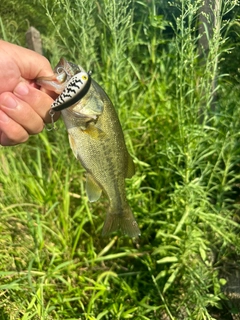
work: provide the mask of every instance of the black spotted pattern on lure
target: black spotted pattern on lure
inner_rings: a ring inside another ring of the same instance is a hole
[[[88,91],[90,87],[91,83],[91,79],[90,75],[86,72],[82,71],[73,76],[68,82],[64,90],[52,104],[51,107],[54,111],[59,111],[67,108],[78,102],[79,100],[83,98]]]

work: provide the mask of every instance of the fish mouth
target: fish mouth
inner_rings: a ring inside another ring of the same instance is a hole
[[[61,78],[62,73],[63,75],[64,73],[67,78],[68,81],[72,76],[73,76],[78,73],[82,71],[80,67],[78,65],[68,61],[64,58],[62,57],[59,62],[54,69],[54,72],[57,76],[58,74]]]
[[[54,102],[51,106],[51,110],[56,111],[61,111],[70,107],[78,103],[88,92],[91,86],[91,71],[87,72],[80,66],[71,62],[67,61],[65,58],[61,58],[59,62],[54,69],[54,76],[47,78],[44,77],[36,79],[36,83],[41,86],[48,90],[56,92],[59,96]]]
[[[62,82],[63,82],[67,85],[72,77],[73,77],[78,74],[80,74],[85,70],[82,70],[80,66],[71,62],[67,61],[66,59],[62,57],[56,67],[54,68],[54,72],[56,76],[57,81],[61,83]],[[75,104],[76,104],[86,95],[90,88],[91,84],[91,72],[87,72],[88,76],[88,79],[86,83],[81,90],[77,92],[78,93],[71,98],[71,99],[67,100],[56,106],[52,105],[51,109],[55,111],[61,111],[70,107]],[[71,91],[71,88],[68,89]]]

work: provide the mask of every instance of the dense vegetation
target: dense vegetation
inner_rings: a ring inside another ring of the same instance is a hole
[[[170,3],[166,1],[102,0],[71,0],[10,1],[2,0],[0,11],[0,38],[25,46],[24,34],[31,24],[42,33],[44,52],[54,66],[62,56],[93,71],[93,76],[103,87],[111,98],[119,113],[128,148],[136,165],[136,175],[127,182],[128,199],[142,231],[140,239],[134,240],[114,234],[109,238],[101,238],[101,231],[108,203],[105,197],[93,204],[88,204],[84,186],[84,172],[72,154],[68,143],[66,131],[61,121],[57,122],[58,130],[49,132],[45,130],[23,145],[0,149],[0,266],[0,319],[72,319],[172,319],[230,319],[239,310],[228,302],[224,290],[229,269],[238,269],[240,260],[239,221],[240,147],[239,141],[240,113],[239,103],[238,46],[239,25],[237,1],[225,0],[221,7],[220,28],[214,28],[213,38],[209,40],[209,50],[203,59],[199,58],[199,44],[198,19],[202,1],[181,0]]]

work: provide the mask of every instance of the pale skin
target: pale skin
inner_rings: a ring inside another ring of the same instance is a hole
[[[53,77],[53,71],[48,60],[44,57],[37,53],[28,49],[0,40],[0,145],[5,146],[12,146],[27,141],[30,135],[40,133],[43,129],[45,123],[50,122],[50,118],[48,112],[53,101],[56,97],[56,94],[50,92],[39,88],[35,83],[35,79],[39,77]]]

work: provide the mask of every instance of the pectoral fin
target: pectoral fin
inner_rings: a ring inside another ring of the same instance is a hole
[[[86,191],[88,198],[90,202],[94,202],[98,200],[100,198],[102,191],[102,190],[99,186],[95,181],[93,177],[89,174],[87,174],[86,177]]]
[[[69,133],[68,137],[69,139],[69,143],[75,157],[78,158],[77,150],[75,142],[71,135]]]
[[[95,139],[99,139],[99,140],[104,138],[106,135],[103,131],[95,126],[95,124],[91,123],[89,123],[85,130],[82,131],[87,134],[92,137],[91,138]]]
[[[127,169],[126,178],[131,178],[135,173],[135,168],[134,163],[132,158],[128,153],[128,160]]]

